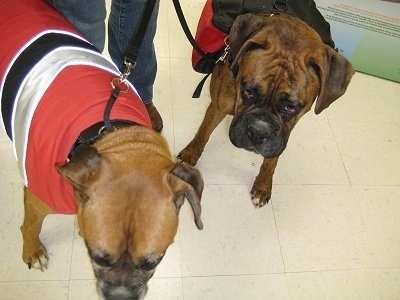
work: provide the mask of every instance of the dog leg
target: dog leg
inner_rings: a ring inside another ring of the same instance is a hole
[[[178,154],[177,158],[179,161],[183,161],[193,166],[195,165],[200,157],[211,134],[221,121],[225,118],[226,114],[219,109],[212,101],[206,111],[205,116],[195,136],[191,142]]]
[[[251,191],[252,201],[255,207],[259,208],[263,206],[268,203],[269,199],[271,198],[272,184],[274,172],[278,161],[278,157],[273,158],[264,158],[263,162],[260,168],[259,174],[257,175]]]
[[[31,193],[26,186],[24,189],[24,220],[23,224],[20,228],[23,236],[23,252],[22,257],[24,262],[27,263],[29,268],[39,269],[43,272],[46,267],[47,269],[48,257],[46,249],[40,241],[39,236],[44,218],[49,214],[53,213],[51,209]]]

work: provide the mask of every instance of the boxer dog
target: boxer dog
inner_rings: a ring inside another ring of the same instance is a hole
[[[263,207],[271,197],[273,175],[280,155],[287,145],[290,133],[301,117],[315,104],[315,113],[319,114],[342,95],[346,90],[354,71],[350,63],[332,48],[322,42],[321,38],[315,30],[298,18],[283,14],[264,16],[245,14],[236,19],[231,29],[228,39],[230,47],[230,58],[225,64],[217,64],[213,71],[210,84],[211,103],[207,109],[204,119],[192,141],[180,152],[177,158],[192,165],[197,163],[213,130],[228,115],[234,115],[229,132],[230,141],[236,146],[261,155],[265,158],[251,190],[251,198],[255,207]]]
[[[120,81],[118,68],[110,61],[97,51],[68,23],[43,0],[3,0],[0,4],[0,38],[2,45],[0,52],[0,75],[1,119],[5,130],[12,141],[24,184],[24,219],[21,228],[23,239],[23,260],[31,268],[43,270],[47,268],[49,256],[39,237],[44,218],[50,213],[76,214],[80,233],[86,244],[97,282],[99,293],[104,299],[143,299],[147,290],[147,283],[173,241],[177,231],[179,211],[186,197],[192,207],[197,227],[202,229],[200,200],[204,185],[200,173],[188,164],[177,164],[173,161],[166,141],[160,134],[152,130],[149,115],[133,86],[126,82]],[[111,100],[112,83],[124,88],[113,105]],[[106,111],[109,115],[108,126],[104,126]]]

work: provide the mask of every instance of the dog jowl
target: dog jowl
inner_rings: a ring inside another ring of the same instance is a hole
[[[272,179],[279,156],[285,149],[292,130],[301,117],[315,105],[314,111],[317,115],[344,94],[354,72],[350,62],[340,55],[331,47],[323,43],[317,32],[304,22],[295,17],[283,14],[267,16],[260,16],[252,14],[243,14],[236,19],[229,34],[230,58],[225,64],[217,64],[212,74],[210,86],[211,103],[207,110],[203,121],[193,140],[179,153],[178,158],[193,165],[197,162],[213,130],[228,114],[234,116],[229,131],[229,138],[233,145],[261,155],[265,158],[251,190],[252,201],[257,208],[265,205],[271,197]]]

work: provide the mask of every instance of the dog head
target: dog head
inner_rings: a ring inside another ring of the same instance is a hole
[[[230,129],[230,139],[235,146],[258,153],[265,157],[277,157],[282,153],[286,146],[291,131],[300,118],[310,110],[315,100],[315,113],[319,114],[333,102],[344,94],[354,72],[350,63],[333,49],[323,43],[316,31],[299,19],[286,15],[259,16],[252,14],[245,14],[238,17],[233,24],[229,37],[231,52],[230,66],[235,79],[236,93],[235,114]]]
[[[80,146],[68,163],[58,168],[59,173],[72,184],[78,204],[78,220],[80,232],[87,247],[97,281],[99,293],[106,299],[141,299],[146,295],[148,281],[153,275],[157,266],[162,259],[167,249],[172,243],[177,231],[179,211],[186,197],[192,207],[197,227],[202,229],[200,200],[204,185],[200,172],[185,163],[173,164],[166,141],[158,134],[149,129],[138,126],[132,126],[106,134],[92,146]]]

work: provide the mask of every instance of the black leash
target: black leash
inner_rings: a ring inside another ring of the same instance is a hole
[[[129,45],[128,50],[125,56],[124,62],[124,66],[122,66],[123,73],[125,69],[130,67],[133,68],[136,66],[136,61],[139,51],[141,45],[145,35],[147,31],[148,25],[150,21],[157,0],[148,0],[142,15],[140,24],[135,34],[132,38]]]
[[[181,6],[179,0],[175,0],[171,1],[173,2],[179,21],[184,32],[190,43],[197,52],[202,56],[208,57],[207,53],[204,52],[196,42],[191,32],[184,16],[184,14]],[[210,58],[212,58],[211,55]]]
[[[118,97],[121,92],[128,92],[129,86],[126,81],[126,80],[130,73],[135,67],[137,58],[141,44],[147,31],[148,26],[157,0],[148,0],[144,9],[139,26],[135,33],[130,41],[129,46],[124,58],[123,63],[120,69],[121,73],[119,77],[113,78],[111,82],[112,92],[106,106],[104,113],[104,125],[106,130],[111,131],[115,129],[110,120],[111,111],[114,104]]]

